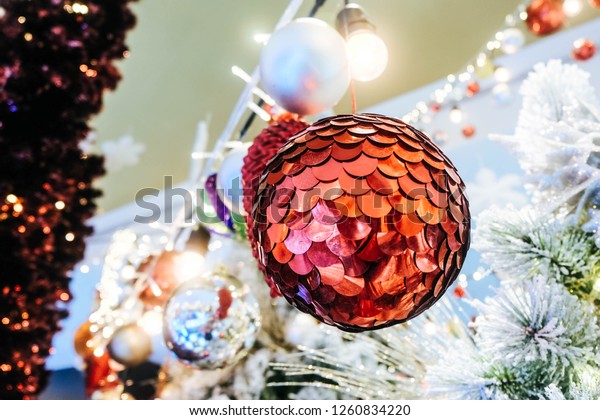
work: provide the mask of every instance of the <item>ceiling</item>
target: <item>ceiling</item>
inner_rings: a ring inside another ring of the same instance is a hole
[[[256,33],[270,33],[287,4],[286,0],[178,0],[174,1],[144,0],[134,5],[139,24],[128,36],[131,56],[120,65],[124,78],[116,92],[107,94],[103,113],[94,122],[98,143],[130,135],[146,147],[139,164],[108,175],[98,183],[105,195],[101,202],[101,213],[132,201],[137,191],[145,187],[163,188],[165,176],[173,175],[175,184],[187,178],[189,157],[198,121],[210,118],[210,135],[212,142],[220,134],[244,84],[230,73],[231,65],[238,65],[250,73],[258,61],[261,46],[252,39]],[[502,25],[505,16],[517,7],[519,0],[360,0],[390,51],[390,60],[385,73],[376,81],[356,84],[356,96],[359,109],[384,101],[441,78],[460,69]],[[316,16],[332,24],[343,0],[328,0]],[[568,23],[572,25],[600,15],[600,9],[585,7],[583,13]],[[352,109],[347,95],[336,107],[336,112],[347,113]],[[306,0],[298,16],[306,16],[314,0]]]

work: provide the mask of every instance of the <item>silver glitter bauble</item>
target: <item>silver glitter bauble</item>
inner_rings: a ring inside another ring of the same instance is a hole
[[[167,346],[182,363],[201,369],[218,369],[233,365],[245,356],[254,343],[260,326],[260,310],[257,302],[247,286],[234,277],[224,272],[220,271],[185,282],[175,291],[164,308],[163,332]]]

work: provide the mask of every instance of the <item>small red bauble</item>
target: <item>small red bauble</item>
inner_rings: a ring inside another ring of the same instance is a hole
[[[243,204],[246,215],[246,219],[248,239],[251,243],[254,256],[257,258],[255,243],[253,232],[252,205],[259,183],[259,179],[269,161],[285,143],[287,143],[291,137],[308,126],[306,122],[300,120],[293,114],[283,114],[277,118],[254,139],[253,144],[248,148],[248,153],[244,159],[244,164],[241,170],[243,191]],[[267,277],[267,282],[271,289],[271,297],[281,296],[275,285],[269,282]]]
[[[475,133],[475,129],[473,125],[469,124],[466,124],[462,129],[462,133],[464,137],[468,138],[472,137]]]
[[[254,232],[258,254],[268,280],[274,283],[289,302],[320,320],[347,331],[356,332],[386,327],[415,317],[437,301],[458,275],[469,246],[470,216],[463,183],[451,162],[424,134],[399,120],[375,114],[337,116],[321,120],[294,136],[268,164],[262,177],[253,208]]]
[[[600,0],[588,0],[590,5],[593,7],[598,8],[600,8]]]
[[[466,91],[466,95],[470,97],[474,96],[476,94],[480,91],[480,86],[478,82],[474,81],[471,81],[467,86]]]
[[[587,60],[591,58],[595,55],[596,51],[596,46],[592,41],[588,40],[582,38],[575,41],[573,45],[573,49],[571,54],[573,59],[579,61],[583,61]]]
[[[86,359],[85,378],[86,383],[85,386],[87,395],[90,396],[94,391],[98,390],[116,388],[119,384],[119,380],[116,371],[112,368],[109,353],[104,351],[101,356],[92,355]]]
[[[454,290],[454,296],[459,299],[460,299],[466,296],[466,290],[460,286],[456,286],[456,287]]]
[[[563,0],[532,0],[526,10],[527,14],[526,23],[529,29],[533,34],[541,36],[550,34],[560,29],[563,25],[566,18],[563,8]]]
[[[432,112],[438,112],[441,110],[442,106],[441,104],[437,102],[432,102],[429,107]]]

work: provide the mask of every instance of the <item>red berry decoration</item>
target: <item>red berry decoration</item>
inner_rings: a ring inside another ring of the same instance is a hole
[[[527,14],[526,23],[530,31],[535,35],[541,36],[550,34],[555,32],[561,28],[566,20],[566,16],[563,7],[563,0],[532,0],[526,10]]]
[[[591,58],[595,55],[596,51],[596,46],[592,41],[585,39],[581,38],[576,40],[573,45],[572,56],[573,59],[579,61],[585,61]]]
[[[242,183],[244,191],[243,202],[244,209],[247,215],[246,218],[248,238],[252,245],[252,249],[255,257],[257,256],[253,232],[252,205],[259,183],[259,179],[263,172],[268,162],[287,141],[294,135],[308,126],[307,123],[296,118],[294,114],[284,114],[275,120],[256,137],[252,145],[248,150],[248,154],[244,159],[244,165],[241,172],[242,176]],[[267,281],[271,289],[271,296],[275,297],[280,295],[274,284],[270,283]]]
[[[255,244],[268,281],[273,282],[290,303],[326,323],[351,332],[382,328],[406,321],[420,314],[438,300],[458,275],[469,247],[470,215],[463,183],[451,162],[424,134],[399,120],[375,114],[337,116],[323,119],[294,136],[267,165],[260,182],[253,209]]]

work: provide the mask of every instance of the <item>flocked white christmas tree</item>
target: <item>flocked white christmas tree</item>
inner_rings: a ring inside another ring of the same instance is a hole
[[[516,155],[527,176],[527,187],[532,196],[532,205],[519,211],[513,208],[491,209],[480,215],[474,245],[503,281],[497,296],[475,304],[481,314],[473,325],[481,353],[491,355],[492,370],[500,372],[492,386],[498,387],[508,398],[600,398],[597,385],[600,381],[600,333],[597,316],[600,308],[599,250],[596,196],[600,178],[600,170],[596,156],[600,142],[600,109],[589,80],[589,75],[576,66],[553,60],[545,64],[538,64],[522,85],[523,104],[514,136],[492,136],[507,144]]]

